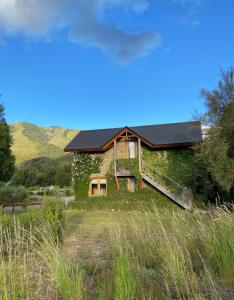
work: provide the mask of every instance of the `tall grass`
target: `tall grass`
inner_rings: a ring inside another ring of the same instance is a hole
[[[81,300],[85,298],[85,288],[83,282],[82,273],[77,263],[73,263],[73,262],[69,264],[65,262],[64,258],[62,257],[61,252],[57,243],[53,239],[53,238],[46,233],[43,237],[44,238],[43,243],[41,249],[39,253],[42,259],[45,263],[45,265],[50,276],[51,280],[55,285],[63,299],[66,300]]]
[[[154,214],[146,213],[139,218],[138,214],[129,222],[129,226],[121,227],[113,227],[110,233],[110,254],[113,260],[115,279],[116,284],[114,294],[114,299],[222,299],[228,293],[231,300],[234,296],[234,215],[226,210],[219,210],[212,214],[202,213],[192,215],[183,212],[170,215],[163,215],[156,212]]]
[[[1,216],[0,229],[0,299],[5,300],[15,300],[38,299],[42,297],[49,299],[75,299],[79,300],[84,299],[84,291],[81,273],[78,267],[69,267],[63,260],[60,249],[60,242],[62,242],[64,221],[62,209],[57,203],[50,199],[44,201],[43,205],[41,210],[37,210],[15,216],[7,215]]]
[[[139,300],[188,299],[198,300],[205,299],[234,299],[234,215],[226,209],[220,209],[211,213],[200,211],[193,214],[182,211],[176,212],[167,211],[163,213],[156,210],[152,212],[133,212],[129,215],[127,222],[121,222],[110,227],[103,240],[106,256],[102,266],[88,265],[81,262],[77,257],[71,258],[67,257],[63,250],[64,224],[63,211],[54,201],[48,200],[44,204],[42,209],[17,216],[2,216],[0,224],[0,299],[6,300],[43,299],[52,299],[79,300],[90,299],[107,300],[112,299],[116,300],[135,299]]]

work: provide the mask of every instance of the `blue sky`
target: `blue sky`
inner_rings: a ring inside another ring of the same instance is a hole
[[[43,126],[56,125],[64,127],[86,129],[177,122],[191,120],[195,109],[201,112],[205,109],[203,100],[199,95],[201,88],[213,89],[216,85],[220,67],[225,69],[234,64],[234,1],[230,0],[91,0],[30,0],[0,0],[0,85],[1,101],[5,104],[8,123],[27,121]]]

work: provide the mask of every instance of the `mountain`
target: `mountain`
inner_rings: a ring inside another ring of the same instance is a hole
[[[56,126],[46,127],[40,127],[31,123],[24,122],[20,122],[11,125],[10,127],[14,142],[12,148],[14,154],[16,158],[16,164],[18,165],[28,160],[39,157],[57,158],[64,155],[63,149],[80,130],[67,129]]]

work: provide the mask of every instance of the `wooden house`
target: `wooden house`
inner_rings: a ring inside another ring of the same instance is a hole
[[[90,197],[95,196],[106,195],[108,191],[107,174],[110,170],[116,180],[116,184],[119,189],[118,180],[122,176],[128,179],[128,188],[134,191],[136,184],[135,179],[131,171],[121,166],[120,162],[124,159],[133,160],[137,161],[137,167],[141,176],[142,183],[151,185],[172,200],[187,209],[191,209],[192,203],[192,192],[185,186],[183,186],[159,171],[156,165],[152,165],[143,159],[142,154],[142,148],[146,147],[153,152],[175,149],[190,149],[196,143],[202,140],[201,122],[186,122],[179,123],[141,126],[105,129],[91,130],[81,131],[67,146],[64,150],[66,152],[71,152],[75,154],[84,153],[88,153],[91,155],[102,154],[103,158],[99,172],[90,174],[90,181],[87,193]],[[173,188],[169,189],[160,178],[168,181]]]

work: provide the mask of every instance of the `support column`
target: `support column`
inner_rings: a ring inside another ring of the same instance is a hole
[[[117,174],[117,166],[116,162],[117,158],[117,144],[115,139],[114,142],[114,175],[116,178]]]
[[[140,174],[141,172],[141,141],[139,137],[138,140],[138,154],[139,168]]]

